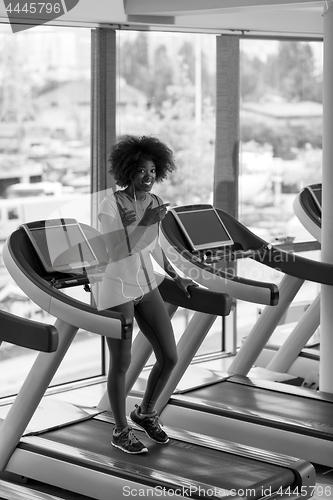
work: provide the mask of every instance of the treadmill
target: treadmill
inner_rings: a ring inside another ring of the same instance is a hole
[[[292,499],[312,497],[315,485],[314,467],[304,460],[269,452],[169,426],[166,430],[171,438],[167,446],[151,443],[142,431],[135,429],[140,440],[148,446],[149,453],[141,455],[127,455],[110,445],[114,422],[111,413],[99,407],[92,408],[80,407],[43,397],[46,390],[79,327],[101,335],[122,339],[130,337],[132,328],[131,317],[108,310],[98,311],[96,307],[79,301],[64,293],[67,287],[82,285],[89,288],[94,279],[98,280],[108,259],[102,234],[90,227],[72,220],[38,221],[19,228],[9,237],[4,248],[3,258],[6,266],[13,278],[26,294],[57,319],[55,324],[59,340],[57,349],[50,353],[41,352],[0,428],[0,470],[58,487],[93,499],[104,500],[126,496],[148,496],[154,498],[173,495],[179,498],[250,498]],[[219,302],[219,314],[228,314],[230,310],[230,297],[202,289],[197,289],[190,300],[184,295],[186,301],[200,302],[204,295],[212,302]],[[58,246],[61,239],[65,248],[54,258],[50,255]],[[66,257],[70,260],[70,270],[65,271]],[[53,263],[57,271],[49,269]],[[31,229],[34,237],[28,234]]]
[[[174,380],[173,386],[169,386],[156,405],[165,424],[176,422],[179,427],[195,432],[209,432],[210,436],[229,439],[251,446],[258,446],[279,453],[296,454],[306,460],[333,467],[333,396],[301,387],[255,378],[248,373],[305,279],[333,285],[333,266],[301,257],[284,251],[265,242],[224,211],[215,209],[233,242],[232,247],[211,249],[194,252],[184,231],[171,210],[161,224],[161,244],[166,254],[177,256],[175,264],[191,277],[196,269],[197,281],[208,288],[217,291],[219,286],[222,291],[242,300],[258,301],[258,293],[254,299],[255,283],[247,281],[225,270],[231,260],[248,256],[264,265],[282,270],[285,274],[279,288],[280,297],[277,305],[267,306],[232,362],[229,370],[217,380],[203,387],[189,387],[186,393],[173,394],[179,380]],[[175,209],[189,214],[191,227],[200,231],[202,226],[195,222],[199,211],[211,209],[211,205],[189,205]],[[184,333],[182,339],[187,349],[193,348],[192,355],[200,343],[200,331],[193,335],[193,330]],[[258,286],[267,292],[268,286],[258,282]],[[184,363],[185,358],[180,354],[178,364]]]
[[[0,320],[1,324],[0,335],[0,345],[5,342],[28,349],[48,353],[57,351],[59,341],[57,329],[52,325],[41,323],[14,315],[5,311],[0,310]],[[32,482],[19,477],[21,483],[13,482],[13,476],[7,473],[0,473],[0,492],[1,499],[10,500],[75,500],[87,498],[88,497],[79,496],[54,487],[37,482]]]
[[[320,352],[317,344],[312,349],[307,343],[320,325],[320,292],[313,302],[308,308],[290,335],[267,366],[273,370],[281,371],[288,370],[294,361],[302,360],[304,365],[307,361],[309,370],[315,370],[319,373]],[[322,184],[315,184],[304,187],[296,197],[293,204],[295,214],[302,224],[313,237],[321,244],[321,225],[322,203]],[[311,376],[309,376],[309,383],[311,383]]]

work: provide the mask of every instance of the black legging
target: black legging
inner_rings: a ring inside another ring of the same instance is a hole
[[[167,310],[157,287],[147,294],[137,303],[130,301],[111,309],[115,311],[125,312],[135,318],[140,329],[152,346],[156,359],[155,363],[148,378],[146,390],[141,405],[141,413],[151,413],[159,396],[164,388],[177,361],[177,353],[175,340],[171,323]],[[126,376],[131,360],[131,349],[132,339],[122,340],[107,338],[107,342],[110,352],[110,364],[107,387],[110,403],[117,429],[120,430],[127,426],[126,415],[126,391],[125,386]]]

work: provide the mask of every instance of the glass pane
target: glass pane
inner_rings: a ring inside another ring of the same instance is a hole
[[[295,198],[304,185],[321,182],[322,146],[322,93],[323,71],[323,44],[319,42],[310,42],[242,39],[241,44],[241,142],[239,192],[239,215],[241,222],[266,241],[276,243],[288,240],[296,241],[313,239],[294,215],[293,204]],[[237,306],[237,323],[238,343],[249,333],[262,307],[240,301]],[[282,276],[277,272],[259,264],[244,261],[239,264],[239,273],[253,279],[279,283]],[[319,285],[306,283],[294,300],[294,304],[301,301],[311,302],[319,291]],[[314,254],[307,252],[305,257],[319,259],[319,251]]]
[[[90,204],[85,202],[84,210],[79,202],[90,189],[89,175],[90,171],[90,29],[39,27],[14,34],[9,26],[0,25],[0,242],[1,254],[6,237],[23,222],[50,218],[60,206],[66,206],[64,213],[85,222],[90,222]],[[94,375],[101,374],[101,338],[82,331],[78,335],[53,383],[61,383]],[[1,397],[15,393],[24,379],[36,355],[33,351],[3,344],[0,350]],[[43,322],[54,323],[55,319],[43,312],[24,295],[8,274],[1,258],[0,265],[0,308],[15,314]],[[83,300],[90,300],[87,293]]]
[[[156,135],[174,150],[179,170],[163,182],[154,187],[154,192],[173,205],[200,203],[212,203],[214,161],[216,82],[216,37],[212,35],[173,33],[121,31],[118,35],[118,84],[117,107],[117,136],[129,134],[138,135]],[[212,330],[207,341],[200,348],[200,353],[213,352],[221,349],[221,320],[217,320],[217,330]],[[180,309],[173,320],[176,337],[179,337],[187,323],[189,312]]]
[[[172,204],[207,202],[212,197],[213,183],[215,128],[215,36],[177,33],[155,33],[122,31],[118,35],[119,52],[117,117],[117,135],[131,134],[138,135],[157,135],[173,149],[176,155],[178,171],[156,188],[155,192]]]

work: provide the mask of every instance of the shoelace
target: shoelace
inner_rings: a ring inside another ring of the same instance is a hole
[[[128,431],[128,439],[130,444],[134,444],[138,442],[139,442],[138,438],[136,437],[132,428],[131,427]]]
[[[157,429],[158,428],[161,426],[163,426],[163,424],[159,416],[157,415],[155,415],[151,417],[146,417],[148,418],[150,422],[149,422],[153,427]]]
[[[137,408],[139,415],[143,416],[145,419],[149,420],[150,425],[151,425],[155,428],[157,428],[164,425],[161,420],[156,411],[155,411],[151,414],[142,414],[139,410],[139,406],[137,405],[134,406]]]

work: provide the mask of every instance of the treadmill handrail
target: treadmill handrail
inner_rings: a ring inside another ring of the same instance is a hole
[[[19,228],[10,235],[6,242],[4,249],[3,257],[7,268],[11,272],[10,259],[14,263],[16,267],[25,277],[29,281],[38,289],[49,297],[49,304],[56,307],[56,303],[69,306],[70,307],[97,317],[110,318],[121,321],[121,338],[130,338],[132,334],[133,320],[128,314],[107,310],[100,310],[89,304],[80,301],[63,293],[42,278],[31,266],[27,261],[21,250],[20,245],[22,242],[22,238],[26,238],[24,230]],[[49,311],[52,315],[52,310]]]
[[[328,263],[320,262],[291,253],[280,249],[264,241],[257,237],[246,228],[238,221],[234,220],[238,227],[243,226],[242,231],[248,235],[256,238],[258,242],[262,241],[263,245],[261,253],[254,253],[253,259],[267,266],[271,267],[291,276],[306,280],[329,285],[333,285],[333,265]],[[219,210],[218,211],[219,215],[223,214],[223,220],[225,223],[225,218],[229,219],[233,219],[231,215]]]
[[[164,238],[170,248],[170,260],[173,260],[175,250],[179,255],[181,261],[178,265],[182,266],[186,261],[200,270],[203,281],[206,281],[206,276],[223,280],[226,287],[220,290],[235,297],[250,301],[257,302],[250,291],[251,287],[262,291],[261,298],[262,302],[271,305],[277,305],[279,298],[279,291],[278,286],[274,283],[264,282],[253,280],[238,276],[233,272],[226,270],[215,268],[203,262],[194,254],[192,254],[186,246],[185,240],[171,212],[169,212],[161,223],[162,236],[162,243]],[[263,246],[269,244],[248,230],[234,218],[220,209],[216,209],[218,214],[221,218],[235,242],[239,242],[239,228],[249,238],[251,245],[241,245],[244,251],[251,249],[260,253]],[[182,208],[190,208],[194,210],[210,207],[212,205],[189,205]],[[244,294],[241,294],[239,286],[245,285],[242,289]],[[164,247],[164,251],[168,254],[168,250]],[[230,286],[230,291],[227,287]]]
[[[327,285],[333,285],[333,265],[328,263],[317,261],[303,257],[293,253],[289,253],[272,246],[266,249],[266,252],[259,257],[254,257],[254,259],[263,263],[268,266],[276,269],[288,275],[305,280]]]
[[[280,271],[291,276],[306,280],[328,285],[333,285],[333,265],[328,263],[320,262],[294,254],[294,253],[284,251],[258,237],[232,216],[226,212],[220,209],[216,209],[219,215],[226,226],[234,241],[240,244],[244,249],[261,250],[258,252],[254,252],[252,258],[262,264]],[[171,234],[170,229],[165,221],[168,217],[172,217],[172,214],[168,214],[162,223],[163,231],[167,234],[169,242],[175,247],[180,244],[176,236]],[[213,268],[202,263],[191,254],[185,247],[182,255],[196,264],[198,266],[212,273],[214,272]],[[225,278],[231,281],[236,280],[245,284],[249,284],[256,286],[269,286],[269,283],[253,282],[237,277],[230,277],[226,274]],[[194,209],[204,208],[211,205],[192,205]],[[219,271],[219,275],[223,275],[223,271]]]
[[[189,286],[189,291],[192,297],[188,298],[184,293],[172,279],[165,276],[159,285],[159,289],[164,301],[174,305],[199,312],[221,316],[226,316],[230,314],[233,300],[228,294],[215,292],[209,290],[202,287]]]
[[[16,316],[8,312],[1,310],[0,315],[1,328],[0,331],[0,343],[3,341],[22,347],[43,352],[53,352],[57,349],[59,340],[58,337],[58,332],[55,326]]]

